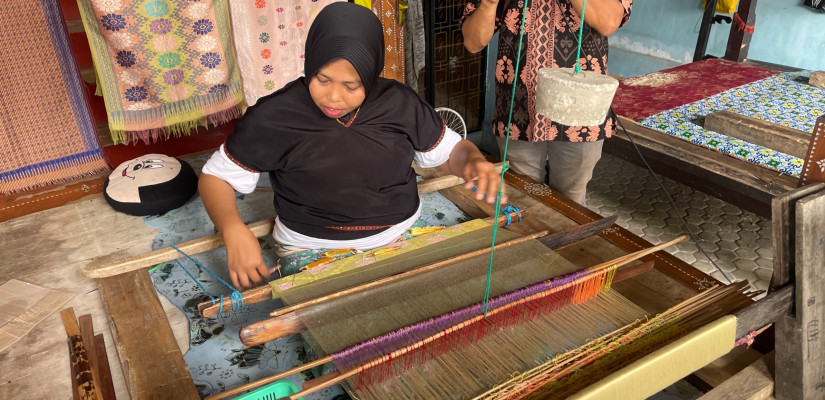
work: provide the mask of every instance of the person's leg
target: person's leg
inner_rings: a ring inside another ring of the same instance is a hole
[[[510,168],[519,173],[527,176],[540,183],[544,183],[546,176],[547,151],[546,142],[531,143],[517,140],[510,140],[507,146],[507,150],[506,159],[509,163]],[[502,155],[504,154],[505,139],[497,137],[499,148]]]
[[[594,168],[601,156],[603,140],[592,142],[562,142],[556,141],[548,142],[549,176],[549,185],[570,199],[584,206],[587,184],[592,177]]]

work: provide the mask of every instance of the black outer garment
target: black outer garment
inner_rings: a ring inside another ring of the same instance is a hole
[[[347,240],[371,236],[414,215],[419,201],[414,172],[411,167],[414,151],[427,151],[439,143],[444,131],[443,122],[431,107],[420,99],[416,93],[396,81],[379,78],[349,127],[345,127],[335,119],[327,117],[312,101],[303,78],[299,78],[273,94],[260,99],[256,105],[249,108],[226,142],[227,155],[241,166],[254,171],[268,172],[275,193],[274,206],[283,224],[299,233],[321,239]],[[375,229],[345,230],[365,226],[382,227]],[[335,229],[331,226],[348,227]]]

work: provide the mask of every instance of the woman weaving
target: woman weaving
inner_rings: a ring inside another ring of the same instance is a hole
[[[230,279],[237,288],[249,287],[270,277],[257,239],[242,221],[236,205],[235,191],[249,194],[256,186],[260,173],[267,172],[275,193],[274,204],[277,215],[273,234],[284,266],[284,256],[309,251],[336,249],[366,250],[392,243],[417,222],[421,213],[412,161],[425,168],[438,166],[466,180],[468,188],[478,186],[477,198],[495,202],[501,177],[473,144],[447,128],[431,106],[421,100],[417,94],[399,82],[379,77],[384,63],[383,29],[379,19],[369,10],[353,3],[335,2],[324,8],[310,27],[305,50],[305,76],[294,80],[248,109],[226,141],[204,166],[198,187],[207,212],[224,239]]]

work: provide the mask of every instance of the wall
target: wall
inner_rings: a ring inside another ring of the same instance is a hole
[[[630,22],[610,37],[610,72],[625,77],[635,76],[687,63],[692,61],[702,17],[701,0],[635,0]],[[825,70],[825,37],[822,27],[825,22],[825,14],[816,13],[802,6],[802,0],[753,0],[757,2],[756,13],[756,31],[752,38],[748,58],[755,60],[813,70]],[[724,56],[730,24],[714,24],[708,41],[707,54],[720,57]]]

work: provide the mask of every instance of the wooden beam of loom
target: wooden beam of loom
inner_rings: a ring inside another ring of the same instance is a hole
[[[260,286],[241,292],[242,302],[244,306],[269,300],[273,298],[273,292],[268,283]],[[205,317],[213,317],[218,315],[222,309],[233,309],[232,299],[228,298],[224,298],[215,303],[209,301],[205,301],[198,304],[198,312]],[[503,223],[509,219],[520,217],[515,212],[511,212],[499,217],[499,224]],[[529,214],[529,210],[521,210],[521,218]],[[552,240],[561,241],[566,240],[563,238],[555,238]],[[492,217],[484,220],[491,223]]]
[[[129,257],[114,261],[98,260],[83,268],[82,272],[85,277],[92,278],[104,278],[152,266],[180,258],[180,253],[171,248],[165,248],[137,256]],[[222,237],[219,233],[179,244],[177,247],[188,254],[196,254],[224,246]],[[419,194],[428,193],[464,183],[464,179],[454,176],[445,176],[433,181],[425,180],[418,183]],[[247,226],[257,238],[273,233],[274,219],[268,219],[251,223]],[[495,165],[496,170],[501,171],[502,163]]]
[[[735,138],[740,139],[758,146],[779,151],[798,158],[804,158],[807,153],[811,136],[811,133],[728,111],[724,110],[709,113],[705,117],[704,128],[713,131]]]
[[[825,321],[825,286],[825,273],[822,268],[825,263],[825,190],[809,195],[797,201],[795,215],[791,216],[795,221],[795,231],[791,239],[795,257],[795,272],[791,277],[795,282],[794,315],[782,317],[776,322],[776,393],[778,399],[825,399],[825,345],[820,325]]]

